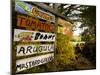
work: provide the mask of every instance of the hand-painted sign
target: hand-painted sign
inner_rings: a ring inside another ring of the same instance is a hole
[[[24,56],[29,55],[42,53],[53,52],[54,50],[54,44],[46,44],[38,45],[34,45],[30,44],[32,45],[17,45],[17,56]]]
[[[49,32],[54,32],[54,24],[51,24],[40,21],[35,19],[35,18],[27,16],[19,15],[17,17],[17,26],[22,27],[33,29],[46,31]]]
[[[30,68],[44,64],[49,62],[53,60],[54,58],[54,53],[49,53],[51,54],[47,54],[39,56],[27,58],[23,59],[17,60],[16,65],[16,70],[17,68],[16,73],[21,71],[26,70]]]
[[[39,17],[37,18],[43,19],[48,21],[56,23],[55,22],[55,16],[48,12],[46,12],[34,6],[24,2],[20,1],[18,1],[16,0],[15,5],[15,10],[21,13],[22,13],[35,17]]]
[[[24,30],[18,29],[14,29],[14,41],[27,42],[41,41],[55,41],[55,34],[53,33],[48,33],[35,31]]]

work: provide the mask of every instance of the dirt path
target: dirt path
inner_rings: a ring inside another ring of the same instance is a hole
[[[72,63],[73,68],[77,69],[78,70],[93,69],[95,69],[95,66],[86,58],[81,56],[76,60],[75,60],[73,64]]]

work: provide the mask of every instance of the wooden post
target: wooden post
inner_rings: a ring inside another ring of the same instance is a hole
[[[55,15],[55,31],[56,37],[57,39],[57,33],[58,29],[57,25],[58,27],[58,16]],[[57,60],[56,62],[56,56],[57,44],[57,40],[55,42],[55,46],[54,57],[55,67],[56,65]],[[58,5],[56,4],[54,4],[54,9],[52,9],[56,11],[57,14],[58,10],[57,7],[58,9]]]

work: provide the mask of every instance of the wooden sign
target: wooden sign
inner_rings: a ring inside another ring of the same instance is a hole
[[[34,45],[30,44],[32,45],[17,45],[17,56],[23,56],[35,54],[44,53],[50,52],[54,52],[54,44],[46,44],[38,45]]]
[[[35,31],[24,30],[18,29],[14,29],[14,41],[27,42],[33,42],[40,41],[38,42],[45,41],[55,41],[55,34],[53,33],[48,33]]]
[[[22,27],[33,29],[38,30],[42,30],[48,32],[54,32],[54,24],[46,23],[38,20],[32,17],[22,15],[18,15],[17,18],[17,26]]]
[[[54,15],[50,13],[40,9],[35,6],[29,4],[21,1],[18,1],[16,0],[15,5],[15,10],[21,13],[29,15],[35,17],[46,20],[50,22],[54,22],[55,24],[55,16]]]
[[[41,65],[49,62],[53,60],[54,58],[54,53],[49,53],[51,54],[39,55],[41,56],[32,57],[24,59],[17,60],[16,65],[16,70],[17,68],[16,73],[21,71],[29,69],[33,67]]]

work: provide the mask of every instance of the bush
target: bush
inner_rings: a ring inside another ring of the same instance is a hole
[[[74,61],[72,60],[75,60],[75,56],[74,51],[75,51],[73,46],[70,42],[70,38],[65,35],[61,34],[57,34],[57,43],[56,56],[55,55],[56,59],[55,57],[56,61],[56,65],[59,67],[60,64],[62,66],[70,64]]]

